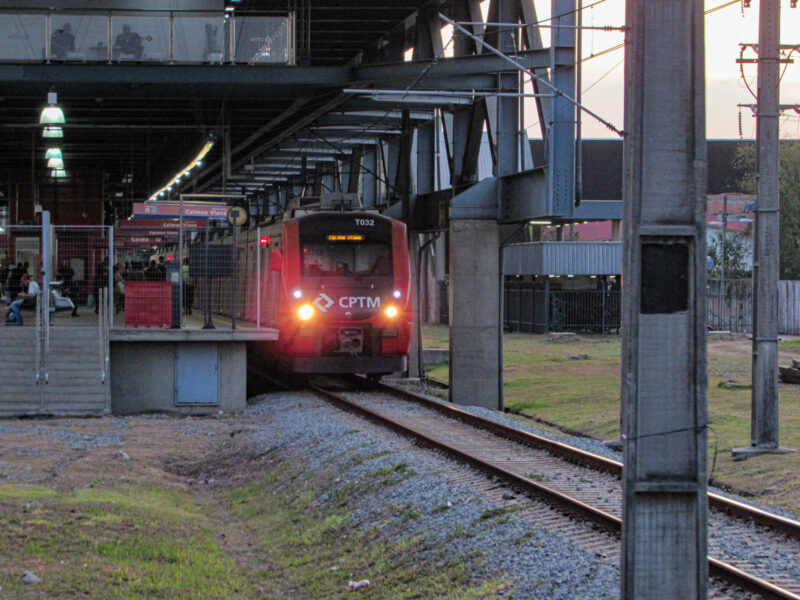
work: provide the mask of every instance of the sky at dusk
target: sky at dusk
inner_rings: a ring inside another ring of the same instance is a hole
[[[753,0],[750,8],[743,8],[740,2],[705,15],[707,135],[708,139],[736,139],[740,137],[738,104],[755,104],[755,99],[748,90],[745,80],[755,94],[756,88],[756,64],[744,64],[744,79],[736,61],[740,53],[740,43],[757,43],[759,1]],[[608,49],[623,44],[623,32],[584,30],[583,35],[583,57],[593,57],[583,62],[583,104],[622,130],[623,124],[623,47],[603,54]],[[625,0],[604,0],[584,10],[584,26],[624,25]],[[797,62],[786,65],[781,84],[780,104],[800,104],[800,50],[790,56]],[[790,9],[789,0],[781,0],[781,44],[800,44],[800,8]],[[781,120],[781,138],[800,138],[800,115],[794,112],[786,112]],[[583,138],[610,138],[616,135],[589,116],[583,115]],[[749,108],[741,109],[741,135],[745,138],[755,138],[755,119]],[[530,107],[526,106],[526,125],[532,138],[539,135],[532,101]],[[539,19],[549,18],[550,1],[535,0]],[[727,0],[706,0],[706,11],[725,4]],[[745,58],[757,58],[750,48],[745,54]],[[545,30],[545,46],[550,44]],[[591,4],[591,0],[584,0],[585,6]]]

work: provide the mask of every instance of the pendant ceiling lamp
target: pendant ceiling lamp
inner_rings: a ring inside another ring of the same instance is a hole
[[[56,147],[49,147],[46,152],[45,160],[49,160],[53,158],[63,159],[63,157],[61,149]]]
[[[56,92],[52,91],[48,93],[48,104],[42,111],[40,118],[40,124],[49,125],[65,124],[65,118],[63,110],[57,105],[57,96]]]

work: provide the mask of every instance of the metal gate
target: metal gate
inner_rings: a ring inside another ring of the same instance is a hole
[[[97,265],[108,265],[112,231],[106,227],[57,227],[49,225],[49,215],[44,212],[41,226],[8,226],[0,234],[0,286],[7,305],[15,302],[30,289],[30,280],[36,280],[41,288],[35,300],[27,299],[18,304],[21,323],[7,323],[0,327],[0,343],[6,350],[6,359],[0,363],[0,415],[43,414],[72,415],[108,413],[110,406],[108,379],[108,345],[109,307],[113,304],[107,293],[111,271],[106,278]]]
[[[716,280],[709,280],[707,305],[708,309],[707,323],[710,330],[725,330],[733,332],[745,333],[752,331],[753,301],[752,284],[751,280],[739,280],[727,281],[723,284]]]

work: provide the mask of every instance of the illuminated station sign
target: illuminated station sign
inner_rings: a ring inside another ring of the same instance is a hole
[[[214,203],[183,202],[183,219],[197,219],[226,220],[231,206]],[[133,218],[180,218],[180,203],[172,202],[136,202],[133,207]]]

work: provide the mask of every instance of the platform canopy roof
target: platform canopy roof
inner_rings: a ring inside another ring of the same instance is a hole
[[[34,48],[35,60],[0,59],[0,185],[51,182],[43,159],[50,140],[42,139],[39,117],[49,91],[55,91],[66,116],[60,147],[72,182],[91,188],[100,181],[109,198],[146,199],[199,151],[211,135],[217,142],[198,176],[195,191],[218,188],[223,174],[222,148],[229,143],[232,174],[243,173],[245,163],[257,164],[268,150],[293,155],[303,146],[309,150],[307,165],[313,165],[323,151],[344,153],[358,140],[374,144],[377,138],[398,134],[402,118],[401,112],[342,90],[368,86],[426,89],[425,79],[443,78],[465,88],[490,81],[482,69],[501,66],[498,59],[488,56],[482,66],[458,63],[437,66],[419,75],[431,62],[403,63],[403,51],[414,44],[414,21],[418,12],[417,3],[407,0],[245,0],[226,3],[235,8],[236,18],[292,14],[296,28],[295,64],[170,64],[158,61],[41,60]],[[50,15],[55,28],[59,15],[76,9],[38,9],[34,0],[26,10]],[[406,116],[413,122],[430,118],[431,109],[423,106]],[[19,8],[4,8],[0,1],[0,19],[11,19]],[[83,3],[89,16],[97,16],[97,3]],[[224,4],[219,1],[218,17],[224,14]],[[112,8],[126,1],[107,2]],[[47,6],[60,5],[56,0],[48,0]],[[28,21],[17,19],[23,29]]]

